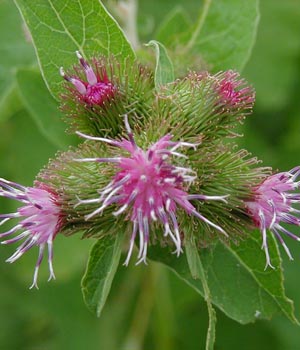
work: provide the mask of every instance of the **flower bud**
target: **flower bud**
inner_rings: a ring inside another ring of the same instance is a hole
[[[136,123],[147,116],[151,108],[151,104],[154,97],[153,89],[154,83],[152,74],[145,68],[135,62],[126,60],[123,67],[114,57],[107,58],[102,56],[86,61],[78,51],[77,56],[80,64],[65,72],[62,67],[59,72],[66,82],[63,86],[64,90],[61,95],[61,110],[67,116],[66,120],[71,126],[71,132],[80,131],[87,134],[97,136],[105,136],[109,135],[113,137],[120,133],[122,129],[122,124],[121,115],[133,113],[136,117]]]

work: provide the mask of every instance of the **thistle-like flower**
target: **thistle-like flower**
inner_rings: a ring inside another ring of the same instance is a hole
[[[292,256],[281,235],[282,234],[286,235],[300,242],[300,238],[281,225],[285,223],[298,226],[300,225],[300,218],[295,215],[300,215],[300,210],[293,207],[293,204],[300,203],[300,196],[299,192],[292,192],[299,188],[300,182],[296,181],[300,173],[300,167],[296,167],[288,172],[283,172],[272,175],[268,177],[259,185],[253,190],[253,196],[250,201],[246,201],[246,207],[253,220],[254,224],[259,228],[262,234],[262,249],[264,249],[266,257],[266,266],[274,267],[271,264],[268,248],[267,237],[267,230],[270,230],[276,237],[282,245],[290,259],[293,260]]]
[[[213,76],[215,80],[216,84],[216,89],[219,95],[221,104],[230,108],[247,109],[251,109],[253,105],[255,98],[254,90],[249,86],[245,80],[241,79],[238,72],[231,70],[229,70]]]
[[[19,223],[9,230],[0,234],[0,238],[8,237],[19,231],[22,231],[17,236],[1,242],[1,244],[9,244],[17,242],[24,239],[23,243],[19,246],[13,255],[5,261],[12,263],[18,259],[33,246],[39,246],[39,253],[34,273],[33,282],[30,288],[34,287],[38,288],[37,281],[39,268],[43,258],[46,245],[48,246],[48,262],[50,275],[48,280],[55,279],[52,263],[53,255],[53,241],[62,226],[62,216],[60,208],[57,202],[57,195],[46,185],[41,183],[37,183],[36,187],[25,187],[16,183],[0,178],[0,196],[16,200],[24,204],[15,213],[0,214],[0,226],[12,219],[21,218]]]
[[[170,161],[172,157],[187,158],[184,154],[177,152],[180,147],[190,147],[195,148],[196,144],[178,141],[172,141],[172,136],[168,134],[162,137],[145,151],[136,144],[126,116],[125,124],[129,139],[114,140],[90,136],[77,132],[80,136],[89,140],[102,141],[113,147],[117,147],[129,153],[128,157],[123,156],[108,158],[89,158],[75,159],[80,162],[102,162],[115,164],[117,171],[112,181],[100,191],[100,197],[93,199],[79,199],[77,206],[83,204],[100,203],[100,207],[84,217],[88,220],[96,215],[101,214],[109,205],[116,204],[119,208],[112,214],[116,216],[127,212],[127,218],[131,221],[133,226],[128,254],[124,264],[128,265],[132,252],[137,232],[139,236],[139,244],[138,263],[146,261],[147,249],[150,237],[150,224],[159,221],[164,228],[164,236],[169,236],[175,244],[177,257],[182,251],[180,228],[176,218],[177,211],[180,207],[188,214],[193,215],[227,236],[222,228],[199,213],[191,202],[195,200],[220,200],[226,202],[226,196],[209,196],[198,194],[188,194],[186,189],[197,177],[192,169],[174,165]]]
[[[63,78],[67,81],[74,85],[76,97],[81,101],[90,105],[97,105],[102,106],[105,101],[113,97],[115,93],[115,88],[113,84],[109,80],[105,68],[96,66],[95,70],[86,62],[77,50],[76,54],[83,69],[86,77],[86,82],[78,76],[73,76],[67,75],[62,67],[60,69],[60,73]]]
[[[120,123],[120,115],[129,114],[133,109],[141,112],[137,117],[136,122],[140,123],[143,119],[147,119],[149,112],[152,108],[151,104],[154,97],[154,80],[152,71],[142,66],[137,62],[126,58],[121,64],[114,56],[106,57],[101,55],[91,58],[87,62],[77,50],[76,54],[80,63],[65,71],[61,66],[60,73],[66,82],[62,86],[61,101],[60,108],[66,117],[65,121],[70,124],[70,132],[78,131],[95,136],[114,137],[120,133],[122,128],[122,123]]]
[[[172,83],[160,87],[157,94],[156,102],[153,107],[157,115],[161,118],[160,123],[166,119],[170,120],[172,125],[181,127],[177,129],[177,136],[186,138],[199,135],[208,143],[212,141],[226,137],[235,137],[240,135],[236,133],[236,128],[245,118],[251,111],[255,100],[255,95],[254,90],[245,80],[240,78],[238,73],[230,70],[213,74],[205,71],[201,72],[190,72],[184,79],[178,79]]]

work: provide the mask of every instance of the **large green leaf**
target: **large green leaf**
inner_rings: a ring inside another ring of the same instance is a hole
[[[102,54],[107,56],[112,54],[121,60],[127,57],[133,58],[134,54],[130,45],[119,26],[106,10],[99,0],[76,0],[72,1],[58,0],[38,0],[34,1],[26,0],[15,0],[16,3],[23,17],[29,28],[34,44],[39,61],[42,74],[50,91],[56,96],[60,91],[59,86],[62,80],[59,74],[59,68],[62,66],[68,67],[74,64],[76,60],[74,51],[79,50],[84,56],[88,56]]]
[[[148,41],[155,37],[155,33],[170,17],[175,8],[183,7],[192,19],[196,20],[198,13],[198,7],[201,5],[202,1],[188,0],[162,0],[164,1],[156,0],[151,1],[147,0],[138,0],[139,7],[138,16],[138,25],[139,35],[143,41]],[[170,35],[172,34],[170,31]]]
[[[73,138],[65,134],[66,125],[62,120],[62,115],[58,109],[57,103],[49,93],[41,76],[40,73],[34,70],[27,69],[24,69],[17,71],[16,76],[21,98],[25,107],[33,118],[42,134],[52,143],[59,148],[65,148],[73,142]]]
[[[182,34],[190,30],[191,24],[191,20],[187,12],[181,7],[177,7],[170,11],[157,30],[155,37],[158,41],[162,43],[168,47],[172,48],[176,47],[176,45],[180,44],[181,40]]]
[[[188,51],[193,51],[200,55],[212,69],[214,71],[224,70],[232,68],[241,71],[249,58],[254,44],[257,30],[259,16],[258,7],[258,0],[204,0],[202,10],[194,31],[187,45]]]
[[[295,0],[275,1],[261,1],[261,14],[262,20],[258,32],[257,41],[255,45],[251,59],[244,72],[256,88],[256,99],[258,107],[271,110],[279,109],[285,106],[290,106],[294,97],[291,93],[297,89],[296,85],[299,77],[299,66],[300,44],[299,36],[300,30],[300,2]],[[280,112],[284,121],[287,117],[283,115],[284,113]]]
[[[265,262],[264,254],[261,249],[261,238],[259,232],[255,231],[251,236],[243,241],[237,246],[234,245],[230,246],[220,243],[209,249],[202,249],[200,252],[203,265],[207,275],[207,280],[213,303],[228,316],[237,321],[243,324],[255,321],[258,318],[270,319],[275,313],[282,313],[293,322],[297,322],[294,315],[293,303],[285,295],[283,284],[283,279],[280,258],[275,242],[270,236],[269,243],[269,247],[272,263],[278,268],[275,270],[270,269],[264,270]],[[164,263],[198,292],[203,296],[203,289],[200,281],[192,278],[186,259],[183,255],[178,258],[169,249],[156,246],[149,250],[149,257],[154,260]]]
[[[87,307],[99,317],[104,306],[110,290],[112,282],[118,266],[121,254],[122,244],[124,235],[123,232],[115,236],[107,236],[99,240],[94,246],[91,252],[86,272],[82,281],[82,291]]]
[[[17,10],[11,0],[1,0],[0,3],[0,120],[6,119],[20,109],[21,109],[20,102],[16,93],[14,78],[14,74],[16,67],[30,65],[35,61],[33,46],[25,40],[25,27],[22,28],[22,22]]]
[[[41,134],[27,111],[23,109],[15,114],[6,122],[1,125],[0,130],[0,154],[1,158],[0,172],[1,176],[22,184],[32,186],[32,183],[37,173],[47,162],[50,157],[54,157],[58,149]]]
[[[4,87],[3,93],[1,97],[0,108],[0,122],[4,122],[12,116],[23,108],[21,99],[20,98],[18,89],[17,85],[15,81],[12,81],[8,88]]]

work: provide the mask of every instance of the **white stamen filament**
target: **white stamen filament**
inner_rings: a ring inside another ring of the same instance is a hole
[[[11,239],[4,241],[1,242],[1,244],[7,244],[14,243],[29,235],[30,233],[30,231],[29,230],[22,232],[22,233],[15,237]]]
[[[271,263],[268,249],[267,238],[266,227],[265,222],[265,218],[263,213],[260,209],[259,212],[259,216],[261,220],[261,229],[263,241],[262,242],[262,249],[264,249],[265,254],[266,258],[266,262],[265,269],[269,266],[274,269],[274,267]]]
[[[97,203],[101,202],[101,199],[100,198],[92,199],[82,200],[77,196],[75,197],[78,199],[78,203],[75,204],[74,207],[75,208],[79,206],[79,205],[86,204]]]
[[[136,235],[138,226],[137,221],[134,221],[133,224],[133,229],[132,234],[130,240],[130,244],[128,252],[127,257],[123,265],[128,266],[132,253],[134,245]]]
[[[121,160],[120,156],[115,158],[74,158],[73,160],[77,162],[104,162],[119,163]]]
[[[157,218],[155,214],[155,211],[152,209],[150,212],[151,218],[155,221],[157,221]]]
[[[106,138],[96,137],[88,135],[85,134],[78,131],[76,131],[76,134],[80,136],[89,140],[92,140],[104,142],[110,144],[114,146],[118,146],[120,144],[116,141],[114,141]]]
[[[169,212],[170,208],[171,202],[170,198],[167,198],[166,203],[166,211]]]
[[[0,226],[4,224],[6,222],[10,220],[12,218],[6,218],[0,221]],[[0,235],[0,237],[1,237],[1,236]]]
[[[227,197],[228,199],[229,195],[219,196],[212,196],[200,195],[197,194],[193,195],[188,195],[187,198],[189,200],[196,200],[194,199],[203,200],[217,200],[221,201],[225,203],[228,203],[226,199]]]
[[[274,232],[284,249],[290,260],[293,260],[293,258],[291,254],[289,249],[285,243],[279,232],[274,228],[273,228],[272,232]]]
[[[165,178],[164,181],[166,183],[174,183],[176,180],[176,178]]]
[[[34,273],[33,282],[29,289],[32,289],[34,287],[38,289],[39,289],[38,286],[37,282],[39,270],[40,265],[42,261],[45,247],[45,243],[42,243],[39,248],[39,254],[35,268]]]
[[[198,217],[203,221],[209,225],[217,229],[218,231],[222,233],[227,237],[228,237],[228,234],[219,226],[215,224],[208,219],[206,218],[195,210],[191,212],[193,213],[192,214]]]
[[[52,261],[53,259],[53,245],[52,238],[53,237],[49,238],[47,242],[48,248],[48,262],[49,270],[50,274],[48,280],[49,282],[52,279],[56,279],[54,272]]]
[[[114,216],[117,216],[124,212],[128,207],[128,204],[124,204],[121,208],[114,212],[113,213]]]

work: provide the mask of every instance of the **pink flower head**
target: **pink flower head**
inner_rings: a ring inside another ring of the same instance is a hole
[[[9,230],[0,234],[0,238],[10,236],[19,231],[22,231],[17,236],[1,242],[1,244],[8,244],[17,242],[24,239],[23,243],[19,246],[14,254],[5,261],[12,263],[18,259],[27,251],[34,246],[39,246],[39,254],[35,268],[33,283],[30,288],[34,287],[38,288],[37,282],[39,267],[42,261],[46,244],[48,247],[48,260],[50,275],[49,280],[55,277],[52,264],[53,252],[53,241],[61,226],[61,212],[57,202],[57,195],[44,184],[39,183],[37,187],[26,187],[0,178],[0,196],[17,200],[24,204],[15,213],[0,214],[0,226],[11,219],[18,218],[22,218],[19,223]]]
[[[217,79],[217,90],[219,94],[221,104],[225,105],[229,107],[247,108],[251,108],[255,100],[254,93],[253,89],[249,86],[247,84],[244,80],[239,78],[239,73],[232,70],[228,70],[215,76]]]
[[[280,234],[284,234],[300,242],[300,237],[296,236],[281,225],[284,223],[300,226],[300,219],[294,215],[299,214],[299,210],[293,207],[293,203],[300,203],[300,193],[291,192],[299,188],[299,182],[295,180],[300,174],[300,167],[296,167],[288,172],[283,172],[269,176],[259,185],[254,189],[253,198],[246,202],[246,206],[253,219],[254,223],[261,231],[263,240],[262,247],[265,251],[266,259],[266,266],[274,267],[271,264],[268,249],[266,229],[269,229],[277,238],[284,248],[291,261],[293,259],[289,250]]]
[[[131,221],[133,226],[128,255],[124,264],[128,265],[132,252],[136,236],[139,235],[139,244],[138,263],[143,261],[146,263],[147,248],[149,243],[150,229],[151,222],[159,222],[164,228],[164,236],[169,236],[175,245],[177,256],[182,252],[180,230],[176,215],[178,208],[182,208],[187,213],[195,216],[224,234],[227,235],[223,229],[206,218],[198,212],[190,201],[197,200],[220,200],[225,201],[226,196],[208,196],[197,194],[187,194],[186,189],[196,178],[195,174],[191,169],[174,165],[170,161],[172,157],[188,158],[176,150],[182,147],[191,147],[196,148],[194,144],[172,140],[172,136],[168,134],[164,136],[151,146],[146,151],[137,146],[126,116],[125,123],[128,134],[128,139],[114,140],[89,136],[78,132],[77,134],[89,140],[101,141],[128,152],[128,157],[123,156],[111,158],[90,158],[76,159],[81,162],[88,162],[93,161],[114,163],[117,171],[112,181],[101,190],[99,198],[84,200],[79,200],[78,204],[100,203],[100,207],[85,217],[87,220],[98,214],[102,213],[105,209],[114,203],[119,207],[113,214],[117,216],[127,211],[127,217]]]
[[[87,80],[85,81],[78,76],[73,76],[67,75],[61,66],[60,73],[63,78],[74,85],[76,93],[80,100],[90,105],[98,105],[102,106],[104,102],[114,96],[115,92],[115,86],[109,81],[106,72],[103,66],[101,70],[96,64],[96,69],[94,69],[86,62],[78,51],[76,53]]]

